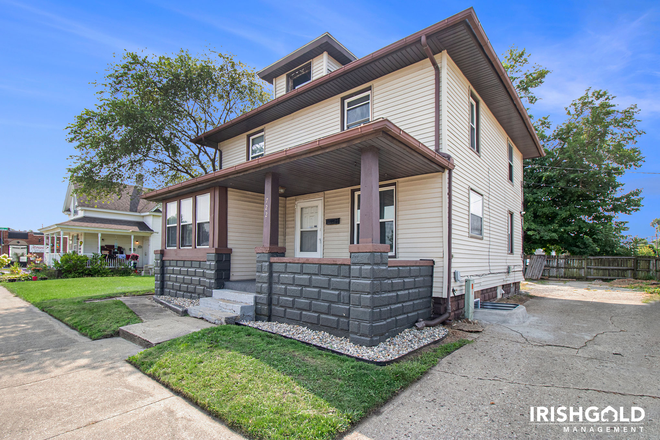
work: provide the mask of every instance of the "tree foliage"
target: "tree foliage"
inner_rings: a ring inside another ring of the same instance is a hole
[[[133,183],[153,187],[169,185],[221,169],[221,156],[216,149],[192,143],[192,139],[268,101],[270,97],[253,70],[230,55],[209,51],[198,57],[183,50],[172,56],[148,56],[126,51],[118,62],[110,65],[103,81],[93,83],[98,89],[98,101],[93,109],[85,109],[68,128],[68,141],[75,144],[76,154],[70,157],[69,177],[78,187],[81,193],[98,196],[120,191],[124,184]]]
[[[636,147],[637,138],[645,133],[637,127],[639,110],[635,104],[621,110],[615,102],[615,97],[605,90],[588,90],[566,108],[566,119],[552,129],[547,116],[537,120],[535,126],[546,153],[545,157],[524,161],[525,189],[524,243],[526,253],[538,248],[557,248],[575,255],[599,255],[620,253],[625,222],[617,220],[617,215],[635,213],[642,205],[641,189],[624,192],[620,178],[627,170],[641,166],[644,159],[640,149]],[[529,55],[512,47],[505,57],[504,65],[521,97],[532,104],[538,101],[533,89],[542,84],[549,71],[536,65],[529,71],[524,71]]]

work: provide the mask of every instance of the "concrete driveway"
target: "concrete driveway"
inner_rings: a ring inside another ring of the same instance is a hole
[[[521,325],[489,325],[475,341],[442,361],[420,380],[359,425],[348,437],[352,440],[378,439],[573,438],[660,438],[660,303],[643,304],[644,294],[583,283],[549,282],[545,284],[530,284],[526,287],[535,297],[525,304],[531,320]],[[645,417],[641,424],[613,423],[607,425],[599,423],[530,423],[531,406],[589,408],[624,407],[626,412],[632,406],[644,408]]]
[[[141,439],[242,439],[227,428],[126,363],[125,359],[141,350],[138,346],[119,338],[91,341],[0,287],[0,438],[13,439],[88,439],[92,438]]]

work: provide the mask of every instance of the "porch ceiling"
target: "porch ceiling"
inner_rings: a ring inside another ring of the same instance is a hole
[[[361,149],[372,145],[379,149],[379,180],[383,181],[433,173],[442,172],[447,168],[453,168],[453,164],[403,131],[386,119],[382,119],[359,127],[316,140],[307,144],[270,154],[264,157],[143,195],[148,200],[159,201],[216,186],[225,187],[258,193],[263,193],[265,175],[270,172],[279,174],[279,185],[285,188],[282,197],[288,197],[360,185]]]

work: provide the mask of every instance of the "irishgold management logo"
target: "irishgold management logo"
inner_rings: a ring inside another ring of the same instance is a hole
[[[609,406],[602,408],[591,406],[586,408],[561,406],[557,407],[533,406],[530,409],[530,423],[545,425],[556,425],[561,426],[564,433],[642,433],[644,428],[645,410],[640,407],[617,407]]]

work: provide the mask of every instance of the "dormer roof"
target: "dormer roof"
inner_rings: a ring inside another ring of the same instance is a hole
[[[343,66],[357,59],[358,58],[340,43],[330,34],[326,32],[314,40],[308,43],[281,59],[257,72],[257,75],[263,80],[271,84],[275,78],[288,72],[322,54],[326,51],[333,58]]]

